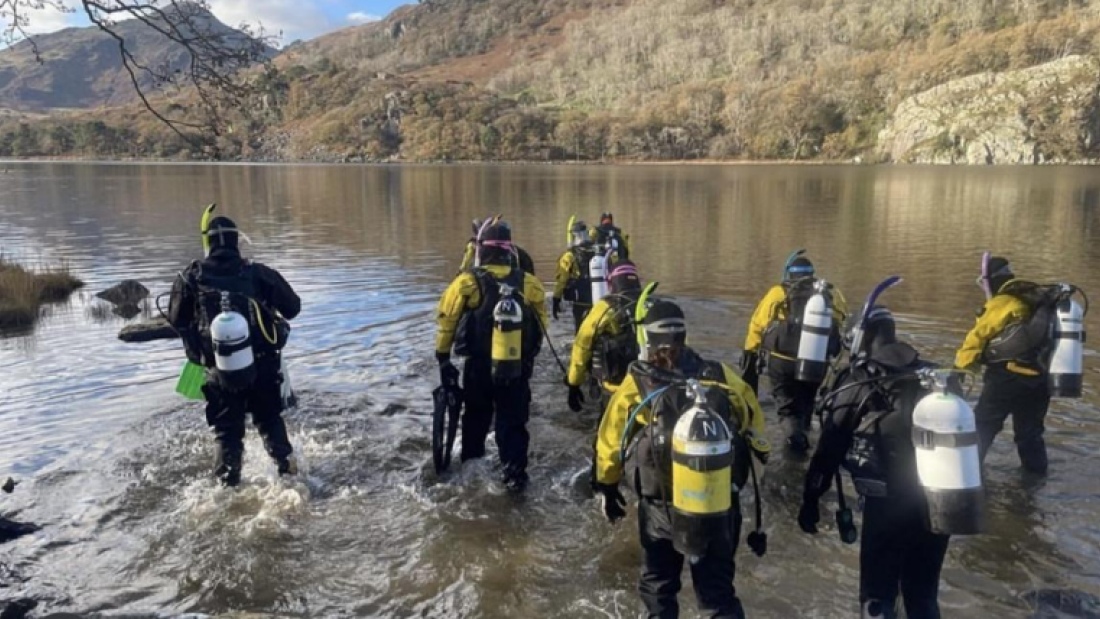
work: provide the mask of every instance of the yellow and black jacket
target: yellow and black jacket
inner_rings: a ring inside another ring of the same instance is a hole
[[[568,375],[569,386],[580,387],[586,381],[590,370],[600,357],[599,364],[607,367],[600,368],[602,376],[597,376],[605,390],[613,393],[625,377],[628,365],[638,356],[636,336],[628,321],[633,321],[633,309],[641,290],[633,291],[633,295],[610,295],[596,303],[579,328],[573,345]]]
[[[764,341],[765,335],[773,325],[785,322],[787,318],[787,291],[783,285],[777,285],[772,287],[758,305],[751,318],[743,350],[750,352],[759,352]],[[831,287],[833,310],[833,320],[834,328],[839,329],[845,322],[848,310],[846,300],[838,288]],[[784,359],[793,360],[793,357],[772,350],[767,352],[771,355]]]
[[[482,284],[478,279],[490,276],[497,282],[516,276],[511,265],[490,265],[461,273],[448,287],[439,301],[437,312],[437,322],[436,353],[450,354],[452,346],[456,344],[456,333],[459,329],[459,325],[465,315],[481,308],[483,300]],[[531,310],[544,329],[547,323],[545,303],[545,291],[541,282],[534,276],[528,273],[522,273],[523,278],[521,291],[524,301],[526,316]],[[487,333],[480,336],[487,337]],[[531,323],[537,328],[537,324]]]
[[[1012,326],[1025,322],[1031,317],[1033,310],[1030,304],[1018,296],[1002,292],[1014,284],[1025,283],[1020,280],[1011,280],[1002,285],[1000,291],[987,301],[978,316],[975,324],[956,353],[955,366],[961,369],[974,370],[985,361],[984,354],[990,343]],[[1005,369],[1024,376],[1039,376],[1042,372],[1034,363],[1022,360],[1004,362]]]
[[[591,282],[589,278],[589,262],[595,255],[593,245],[583,245],[570,248],[560,257],[555,278],[554,298],[560,300],[564,299],[575,304],[586,305],[592,305]]]
[[[650,392],[654,385],[640,369],[650,365],[639,363],[632,367],[631,372],[612,396],[601,422],[596,445],[596,482],[614,486],[625,474],[621,451],[623,445],[644,441],[647,427],[653,422],[653,407],[648,405],[638,411],[632,426],[628,428],[631,414],[644,400],[643,389]],[[736,430],[735,441],[741,441],[749,448],[740,450],[742,458],[734,461],[742,463],[733,476],[741,479],[740,487],[748,474],[747,467],[748,450],[763,462],[771,451],[766,437],[764,417],[755,395],[733,370],[726,365],[702,361],[692,350],[686,349],[683,354],[679,376],[696,377],[704,381],[712,380],[726,384],[733,393],[721,392],[720,397],[727,400],[724,405]],[[668,482],[671,474],[671,458],[664,460],[666,471],[641,470],[647,467],[643,462],[632,468],[638,471],[636,479],[629,481],[645,496],[658,496],[668,489],[656,490],[653,482],[647,482],[644,477]],[[669,421],[674,425],[675,419],[659,423],[670,433]],[[647,453],[652,450],[638,446],[632,451]],[[711,375],[717,372],[721,377]]]

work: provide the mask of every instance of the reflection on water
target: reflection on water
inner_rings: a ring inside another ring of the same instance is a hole
[[[576,478],[585,465],[596,413],[570,414],[554,363],[545,353],[535,380],[531,493],[523,500],[510,499],[493,479],[492,463],[471,463],[441,481],[430,472],[426,423],[434,374],[432,313],[437,296],[453,273],[472,218],[503,211],[546,282],[551,279],[570,214],[591,222],[608,209],[629,234],[643,275],[686,301],[694,345],[723,360],[736,361],[748,315],[793,248],[807,247],[820,270],[857,305],[872,285],[894,271],[907,280],[888,294],[903,329],[930,358],[947,361],[982,299],[973,281],[981,250],[1010,254],[1019,273],[1042,280],[1062,279],[1100,291],[1099,177],[1087,168],[989,169],[813,167],[369,167],[19,164],[0,179],[0,252],[32,262],[67,260],[89,286],[66,303],[49,307],[34,333],[0,339],[0,472],[31,478],[3,506],[48,528],[7,548],[12,568],[29,580],[11,590],[49,601],[51,610],[214,613],[238,610],[299,616],[638,616],[635,578],[640,557],[633,516],[615,529],[603,523]],[[253,436],[241,491],[218,490],[206,477],[212,447],[199,410],[171,393],[182,358],[177,343],[121,344],[115,335],[127,322],[91,295],[126,278],[138,279],[158,295],[198,252],[197,222],[201,204],[213,201],[250,233],[255,257],[280,269],[304,297],[287,357],[304,403],[288,417],[305,472],[298,481],[279,482]],[[1009,437],[1001,438],[990,459],[992,534],[954,542],[944,576],[944,611],[949,617],[1024,616],[1068,590],[1100,595],[1100,531],[1095,527],[1100,483],[1092,472],[1100,443],[1094,351],[1089,351],[1090,386],[1083,401],[1057,402],[1049,425],[1054,474],[1046,482],[1027,487],[1018,475]],[[765,559],[740,554],[738,588],[754,617],[853,615],[858,556],[829,533],[806,537],[794,526],[804,463],[779,460],[771,466],[765,499],[771,551]],[[562,322],[551,333],[563,349],[570,339]]]

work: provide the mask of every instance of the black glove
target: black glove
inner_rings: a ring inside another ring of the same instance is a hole
[[[816,525],[820,522],[820,514],[818,500],[804,500],[798,514],[798,522],[799,526],[805,533],[812,534],[816,534],[818,530]]]
[[[594,483],[594,490],[599,493],[603,513],[610,523],[614,523],[626,516],[626,502],[617,485]]]
[[[440,378],[441,384],[446,387],[457,385],[460,374],[459,370],[451,363],[449,354],[441,353],[437,353],[437,359],[439,364]]]
[[[568,403],[570,410],[574,412],[580,412],[585,401],[581,388],[574,386],[569,387]]]
[[[751,388],[754,394],[758,394],[759,386],[759,356],[757,352],[753,351],[743,351],[740,366],[743,381]]]
[[[556,297],[552,299],[552,315],[554,320],[558,319],[561,312],[562,306],[562,299]]]

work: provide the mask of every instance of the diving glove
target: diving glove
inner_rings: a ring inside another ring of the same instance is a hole
[[[742,352],[740,367],[742,380],[750,387],[754,394],[758,394],[759,386],[759,356],[757,352],[747,350]]]
[[[585,401],[582,390],[580,387],[570,385],[569,387],[568,404],[571,411],[576,412],[580,412]]]
[[[626,501],[617,485],[594,483],[594,490],[600,494],[601,507],[605,517],[610,523],[614,523],[626,516]]]
[[[441,384],[446,387],[458,384],[460,373],[450,360],[450,355],[443,353],[437,353],[437,359],[439,363],[440,379]]]
[[[814,500],[804,500],[799,511],[798,518],[798,524],[802,531],[809,534],[815,534],[818,532],[817,525],[820,521],[820,513],[818,501]]]

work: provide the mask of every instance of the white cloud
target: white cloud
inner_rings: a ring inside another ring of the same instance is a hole
[[[347,20],[352,23],[357,24],[361,24],[378,21],[382,19],[380,16],[360,11],[361,12],[354,12],[347,15]]]
[[[281,45],[286,45],[298,39],[307,39],[339,27],[321,9],[318,0],[210,0],[211,10],[220,20],[233,28],[245,23],[255,26],[262,25],[268,34],[277,34],[282,31]]]
[[[69,12],[60,11],[50,7],[33,9],[25,7],[20,9],[26,23],[24,28],[28,34],[43,34],[52,32],[76,25],[81,25],[80,18],[83,14],[74,11],[79,5],[79,0],[64,0],[61,4],[68,8]],[[6,31],[9,25],[9,20],[0,20],[0,28]]]

